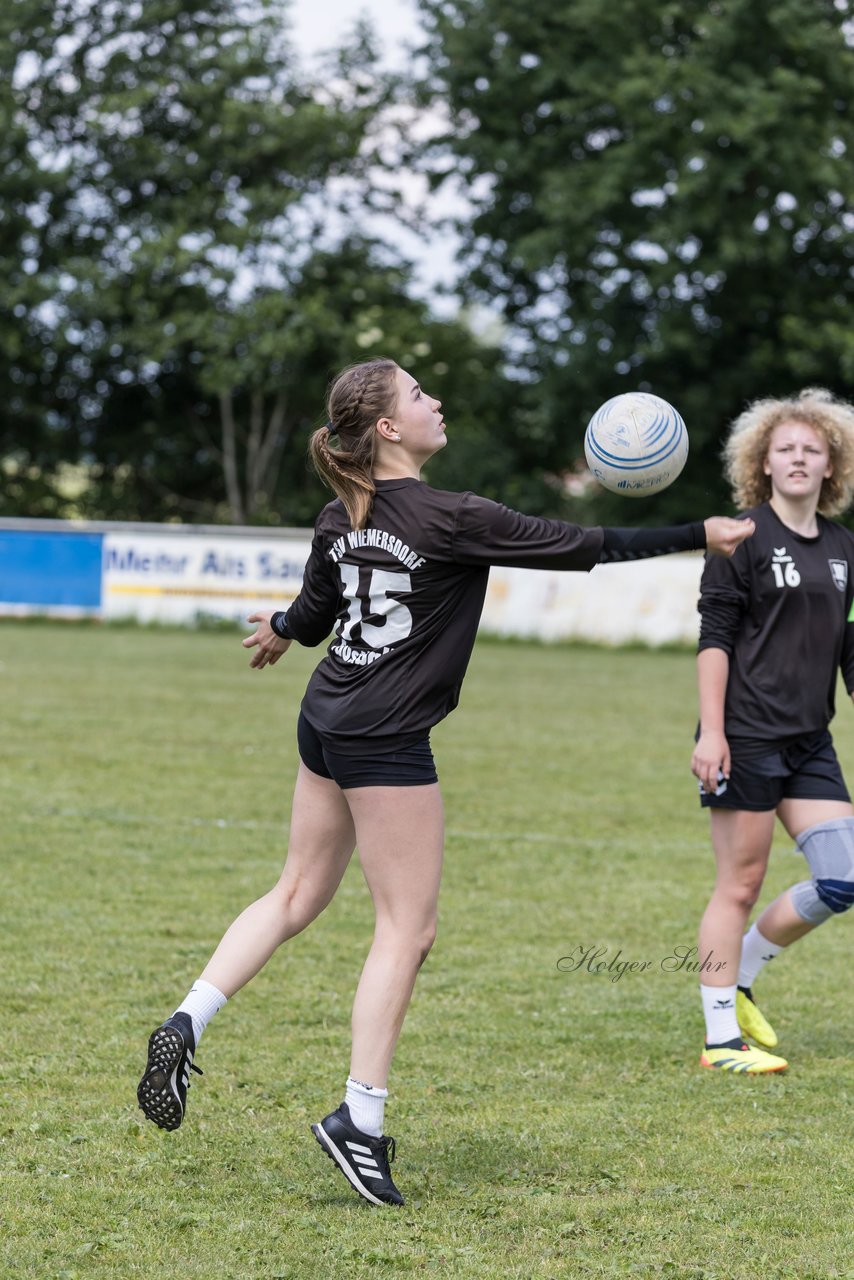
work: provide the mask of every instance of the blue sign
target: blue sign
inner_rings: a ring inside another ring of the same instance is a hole
[[[101,608],[102,572],[102,533],[0,531],[0,603],[54,607],[66,607],[95,610]]]

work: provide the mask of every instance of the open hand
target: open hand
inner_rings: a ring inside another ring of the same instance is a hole
[[[259,624],[255,632],[242,640],[243,648],[252,648],[257,646],[257,652],[251,657],[250,668],[260,669],[268,665],[274,665],[290,646],[293,641],[280,638],[272,630],[269,624],[269,620],[274,610],[250,614],[247,622]]]

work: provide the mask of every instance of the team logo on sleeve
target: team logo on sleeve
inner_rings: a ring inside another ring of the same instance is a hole
[[[848,564],[846,560],[829,559],[828,564],[830,569],[833,582],[839,591],[844,591],[847,585],[848,577]]]

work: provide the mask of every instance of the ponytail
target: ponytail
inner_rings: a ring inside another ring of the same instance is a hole
[[[333,435],[332,424],[328,423],[314,432],[309,440],[308,451],[311,463],[322,482],[333,491],[346,507],[352,530],[364,528],[371,514],[375,493],[375,487],[371,473],[373,460],[373,438],[366,433],[360,438],[358,454],[367,454],[364,458],[342,448],[333,448],[329,442]]]
[[[327,399],[328,423],[311,434],[308,447],[309,459],[322,482],[332,489],[345,506],[353,530],[364,528],[370,517],[376,492],[373,477],[374,453],[377,438],[375,428],[379,418],[393,414],[396,403],[395,377],[398,367],[393,360],[380,358],[351,366],[342,371],[332,383]]]

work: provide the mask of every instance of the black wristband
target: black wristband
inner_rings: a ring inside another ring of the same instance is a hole
[[[273,613],[270,619],[270,626],[274,633],[280,638],[284,640],[292,640],[293,636],[288,627],[287,622],[287,611],[278,611]]]

